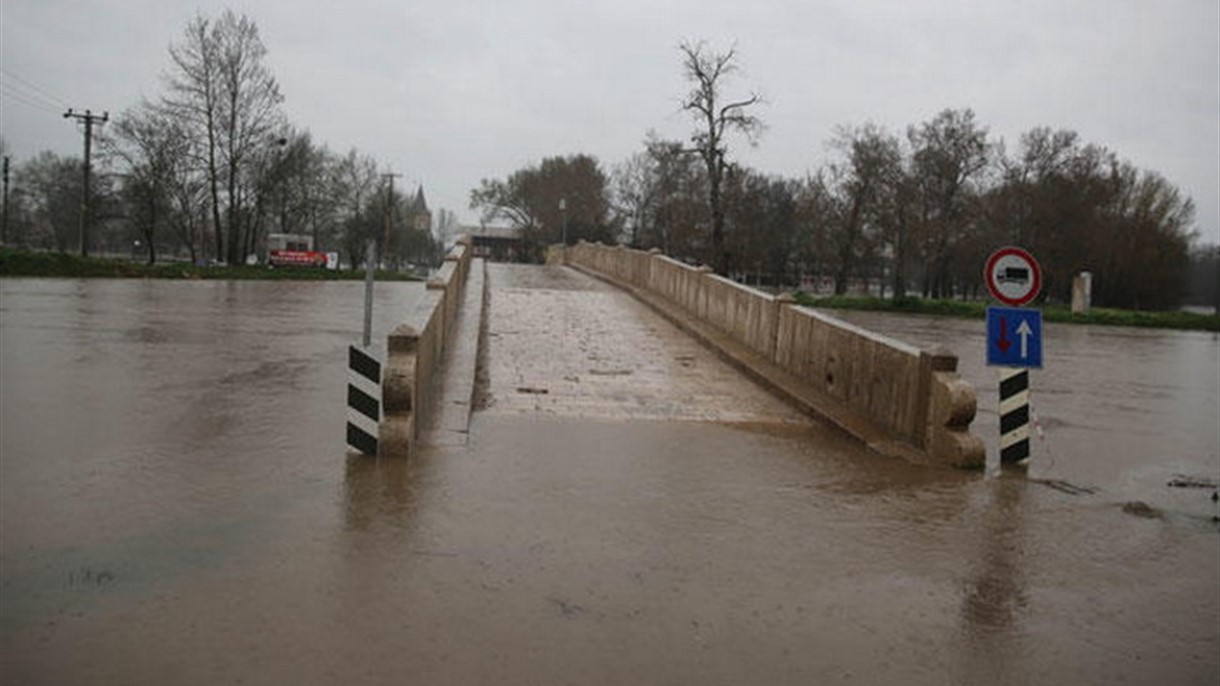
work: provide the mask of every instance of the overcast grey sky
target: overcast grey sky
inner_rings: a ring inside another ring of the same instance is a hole
[[[266,0],[223,3],[204,0],[4,0],[0,8],[0,49],[4,88],[0,102],[0,132],[18,162],[44,149],[79,155],[81,134],[61,116],[66,107],[118,112],[162,92],[160,76],[168,67],[167,50],[197,11],[214,18],[227,6],[256,20],[291,120],[339,153],[354,146],[403,176],[406,187],[422,181],[431,206],[456,210],[465,223],[478,221],[466,204],[480,178],[500,176],[551,155],[585,152],[598,157],[606,169],[636,151],[650,128],[667,138],[686,138],[691,126],[677,105],[685,90],[677,44],[704,38],[717,48],[737,44],[744,70],[731,90],[759,89],[770,102],[760,113],[769,127],[756,149],[737,144],[739,160],[766,172],[799,177],[826,161],[826,142],[836,125],[872,122],[899,132],[948,108],[974,108],[979,121],[1013,150],[1021,132],[1040,125],[1077,130],[1086,141],[1103,145],[1142,168],[1157,170],[1195,199],[1203,239],[1220,242],[1220,3],[1215,0],[736,0],[619,0],[599,3],[550,0]]]

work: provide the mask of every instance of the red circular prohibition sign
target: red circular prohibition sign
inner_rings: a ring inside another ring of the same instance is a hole
[[[1031,254],[1022,248],[1010,246],[999,249],[988,258],[984,271],[984,278],[991,295],[1001,302],[1011,306],[1021,306],[1033,300],[1040,293],[1042,286],[1042,276],[1040,267]],[[1007,289],[1002,286],[1003,275],[997,274],[997,265],[1004,257],[1014,257],[1028,265],[1029,271],[1029,289],[1024,291],[1019,290],[1015,293],[1005,293]]]

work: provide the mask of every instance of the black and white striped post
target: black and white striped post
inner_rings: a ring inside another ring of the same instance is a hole
[[[379,425],[381,418],[381,364],[376,358],[356,346],[349,346],[346,441],[348,445],[365,455],[374,456],[378,454]]]
[[[1029,393],[1029,370],[1003,367],[999,369],[1000,383],[1000,400],[999,405],[1000,427],[1000,463],[1005,464],[1018,464],[1030,457],[1030,416]]]
[[[349,346],[347,401],[346,444],[367,456],[378,456],[379,428],[382,412],[382,364],[368,351],[371,343],[371,323],[373,288],[373,272],[375,261],[375,251],[373,242],[369,241],[366,251],[366,271],[363,334],[363,347]]]

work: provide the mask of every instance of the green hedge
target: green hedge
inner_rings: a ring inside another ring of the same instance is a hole
[[[2,248],[0,252],[0,277],[108,278],[204,279],[210,280],[364,280],[364,270],[329,270],[300,267],[234,266],[211,266],[201,267],[183,263],[145,264],[125,260],[77,256],[60,253],[44,253]],[[375,278],[380,281],[418,281],[418,277],[406,273],[378,270]]]
[[[1045,321],[1050,322],[1188,330],[1220,331],[1220,316],[1178,311],[1159,312],[1093,308],[1088,315],[1074,315],[1066,305],[1049,305],[1041,307]],[[909,314],[945,316],[970,319],[985,319],[987,303],[950,300],[929,300],[908,296],[891,300],[873,297],[837,296],[818,298],[798,291],[796,298],[801,305],[820,308],[892,312]]]

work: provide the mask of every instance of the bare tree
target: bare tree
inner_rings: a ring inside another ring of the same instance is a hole
[[[243,221],[248,214],[243,207],[243,183],[248,182],[249,166],[260,151],[272,144],[271,134],[281,122],[279,106],[283,99],[275,80],[264,62],[266,51],[253,20],[226,10],[215,23],[200,15],[189,24],[182,43],[169,47],[174,69],[167,78],[170,94],[162,101],[165,108],[189,123],[208,177],[217,256],[224,256],[231,264],[244,260],[248,241],[243,241]],[[224,219],[222,224],[220,189],[222,182],[225,188]]]
[[[835,246],[838,259],[835,277],[835,293],[840,296],[846,292],[849,279],[857,273],[860,264],[884,239],[883,217],[887,200],[894,191],[901,171],[902,158],[897,138],[872,124],[856,128],[840,128],[833,145],[845,158],[830,168],[836,210],[830,234]]]
[[[435,230],[435,237],[438,243],[443,246],[456,238],[461,230],[457,216],[454,212],[445,208],[440,208],[437,213],[437,218]]]
[[[951,279],[959,241],[976,228],[978,204],[986,179],[984,174],[992,158],[994,147],[988,142],[987,129],[976,123],[973,110],[950,110],[946,109],[930,121],[908,129],[908,137],[912,150],[912,176],[916,190],[923,254],[925,261],[924,294],[936,297],[950,297],[954,291]]]
[[[712,260],[717,271],[724,273],[729,267],[729,257],[724,251],[725,210],[722,197],[722,187],[728,165],[726,136],[733,131],[743,134],[752,145],[764,129],[762,121],[747,110],[763,100],[757,92],[736,100],[727,98],[723,92],[726,79],[739,70],[735,46],[724,53],[709,50],[703,42],[685,42],[678,47],[683,54],[683,66],[686,79],[694,85],[682,102],[682,109],[690,113],[697,127],[691,138],[694,145],[692,152],[698,153],[704,163],[707,173],[708,202],[711,214],[711,242]]]
[[[272,133],[280,122],[279,106],[283,99],[275,79],[263,61],[266,53],[254,22],[243,15],[239,17],[227,9],[216,23],[214,37],[219,65],[219,84],[221,125],[220,129],[228,190],[227,244],[229,264],[237,264],[244,260],[242,245],[241,198],[239,191],[244,164],[257,153],[272,144]]]
[[[654,167],[657,188],[651,218],[642,237],[642,247],[659,247],[667,254],[679,257],[692,258],[700,255],[707,261],[707,232],[709,209],[706,200],[706,175],[698,160],[687,152],[681,142],[661,140],[651,137],[646,142],[646,151]]]
[[[484,222],[504,218],[522,231],[525,242],[539,255],[542,245],[566,240],[570,244],[580,239],[610,241],[614,236],[611,228],[608,180],[596,159],[588,155],[578,154],[545,158],[539,165],[519,169],[504,179],[483,179],[479,188],[472,190],[470,208],[482,211]]]
[[[145,245],[149,265],[155,263],[159,227],[173,223],[174,201],[183,197],[175,193],[174,184],[183,178],[180,170],[187,164],[188,141],[176,120],[154,107],[145,105],[127,111],[117,119],[113,135],[103,139],[103,150],[107,156],[121,160],[127,170],[123,185],[124,195],[129,201],[128,219],[133,222]]]
[[[162,98],[162,107],[185,125],[196,147],[195,154],[206,175],[212,228],[215,244],[214,256],[219,260],[223,255],[223,226],[221,218],[219,156],[219,126],[220,106],[218,62],[211,21],[202,15],[198,15],[187,25],[182,42],[168,48],[174,68],[165,78],[169,93]]]
[[[332,203],[337,208],[341,234],[341,243],[353,269],[361,263],[366,241],[376,236],[376,232],[381,225],[381,214],[370,215],[365,209],[376,191],[380,180],[376,162],[371,158],[361,154],[354,148],[331,165],[330,183]]]
[[[626,160],[613,168],[611,175],[613,189],[614,209],[621,223],[630,230],[627,239],[630,245],[639,247],[641,237],[647,233],[660,188],[655,160],[646,150],[635,153]]]
[[[726,243],[736,258],[736,278],[748,278],[749,271],[755,273],[755,282],[777,286],[789,282],[799,241],[797,197],[798,183],[778,176],[767,176],[753,170],[735,168],[726,179]]]
[[[834,223],[836,203],[826,171],[822,169],[804,179],[797,187],[795,193],[797,230],[796,251],[802,286],[808,282],[806,277],[813,277],[812,285],[815,290],[820,289],[823,277],[834,264],[834,257],[830,248],[831,242],[828,237]]]
[[[81,162],[79,157],[62,157],[50,151],[43,151],[18,167],[14,176],[15,185],[22,191],[20,195],[26,202],[30,217],[28,230],[23,232],[21,242],[37,248],[55,250],[66,253],[78,235],[81,182],[79,171]]]
[[[535,235],[541,222],[538,213],[540,209],[532,198],[534,178],[537,174],[535,169],[524,169],[516,171],[505,179],[482,179],[479,188],[471,190],[469,209],[480,210],[483,223],[505,220],[528,235]]]

